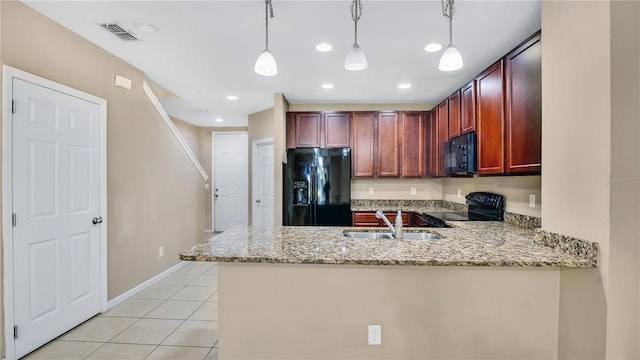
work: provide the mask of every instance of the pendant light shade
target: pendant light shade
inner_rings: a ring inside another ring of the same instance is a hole
[[[463,61],[462,56],[452,42],[452,20],[455,10],[454,0],[442,0],[443,15],[449,19],[449,43],[442,55],[439,62],[439,70],[444,71],[453,71],[461,69],[463,66]]]
[[[254,68],[255,72],[261,75],[266,76],[273,76],[277,74],[277,64],[274,57],[268,49],[265,49],[258,57]]]
[[[368,65],[366,57],[364,53],[360,47],[357,42],[357,24],[360,18],[362,11],[362,5],[360,0],[354,0],[351,6],[351,13],[354,24],[355,31],[354,32],[354,43],[352,47],[347,54],[345,61],[345,69],[352,71],[358,71],[366,69]]]
[[[273,16],[273,10],[271,0],[265,0],[265,47],[264,51],[260,54],[256,61],[254,68],[254,71],[259,74],[265,76],[273,76],[277,74],[277,64],[275,60],[268,47],[269,43],[268,27],[269,23],[269,18]]]
[[[367,68],[367,61],[366,57],[364,53],[358,44],[354,44],[351,49],[348,53],[345,60],[345,69],[352,71],[356,71],[363,70]]]
[[[456,48],[456,47],[451,44],[446,48],[440,59],[439,66],[439,70],[444,71],[454,71],[463,68],[463,61],[462,57],[460,53]]]

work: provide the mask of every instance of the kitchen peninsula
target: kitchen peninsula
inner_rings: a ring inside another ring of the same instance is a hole
[[[597,271],[597,246],[587,242],[573,247],[550,247],[543,231],[522,229],[502,222],[451,222],[452,228],[418,229],[441,235],[443,239],[431,240],[359,239],[343,237],[344,227],[237,227],[180,254],[180,259],[195,261],[219,261],[220,359],[271,359],[446,358],[555,358],[557,350],[558,324],[559,274],[562,269],[579,268],[583,271]],[[382,325],[382,346],[367,345],[367,325]]]

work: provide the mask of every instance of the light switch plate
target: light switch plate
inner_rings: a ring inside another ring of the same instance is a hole
[[[368,325],[368,345],[381,345],[381,325]]]

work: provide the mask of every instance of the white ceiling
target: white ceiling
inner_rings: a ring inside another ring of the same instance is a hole
[[[448,21],[442,15],[441,1],[385,1],[363,0],[363,12],[358,27],[358,42],[367,56],[369,67],[365,71],[353,72],[344,69],[344,59],[353,42],[353,25],[350,12],[351,0],[295,1],[273,0],[274,16],[270,23],[270,49],[276,59],[279,73],[274,77],[263,77],[253,71],[255,60],[264,48],[264,1],[37,1],[25,0],[26,4],[143,71],[148,79],[179,96],[179,100],[161,100],[170,115],[198,126],[247,126],[247,115],[273,106],[273,93],[282,91],[291,103],[431,103],[441,100],[540,28],[540,1],[505,1],[457,0],[453,24],[453,42],[463,55],[465,65],[462,70],[446,73],[437,70],[440,53],[425,53],[424,46],[433,41],[448,44]],[[134,33],[141,41],[123,42],[96,24],[115,21]],[[159,28],[159,32],[143,32],[132,24],[137,21],[151,23]],[[333,44],[333,52],[318,53],[314,47],[319,41]],[[412,83],[411,89],[397,89],[400,82]],[[319,86],[331,82],[335,87],[327,91]],[[227,100],[226,95],[237,95],[238,101]],[[217,118],[224,119],[222,123],[213,122]]]

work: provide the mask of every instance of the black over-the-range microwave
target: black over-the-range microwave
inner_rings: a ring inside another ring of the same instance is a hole
[[[477,173],[477,136],[476,132],[472,132],[454,138],[444,144],[444,162],[446,172],[452,175],[469,175]]]

